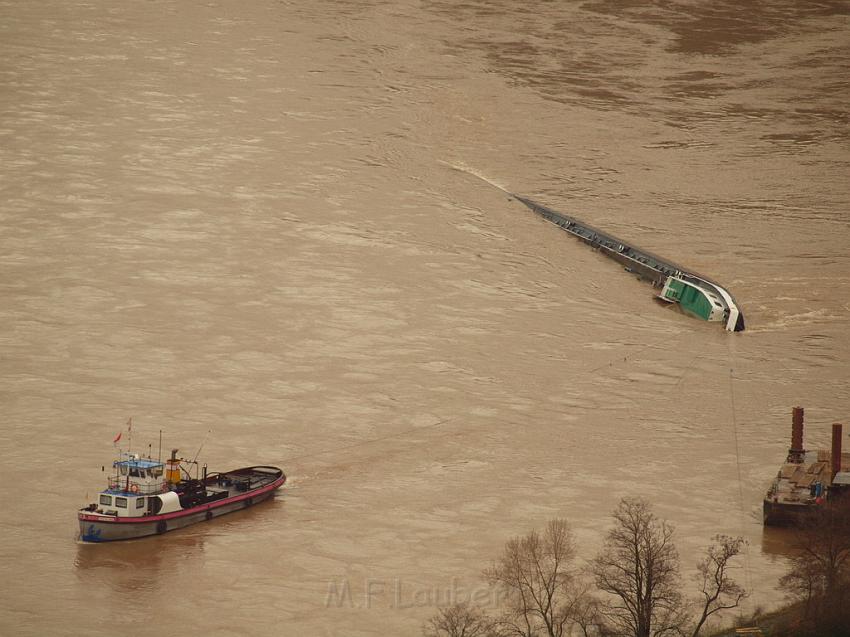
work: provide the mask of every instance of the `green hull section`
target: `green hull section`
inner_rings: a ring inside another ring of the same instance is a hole
[[[719,299],[709,291],[699,286],[675,277],[669,277],[660,296],[667,301],[678,303],[683,311],[688,314],[707,321],[722,320],[724,307]]]

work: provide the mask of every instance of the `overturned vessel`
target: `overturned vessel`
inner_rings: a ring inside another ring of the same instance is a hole
[[[803,426],[804,412],[802,407],[794,407],[792,411],[792,430],[791,445],[785,462],[780,468],[763,500],[763,521],[765,525],[784,525],[796,523],[804,519],[828,501],[835,501],[840,499],[850,506],[850,454],[842,452],[842,425],[837,423],[832,425],[832,444],[830,450],[806,450],[803,446]]]
[[[731,294],[718,284],[705,277],[689,271],[674,263],[642,249],[632,246],[617,238],[577,219],[551,209],[525,197],[511,194],[511,196],[538,214],[624,266],[626,270],[651,283],[655,288],[662,288],[658,298],[666,303],[677,303],[685,313],[703,320],[722,322],[727,331],[743,331],[745,327],[743,314]]]
[[[287,481],[282,469],[271,466],[254,466],[218,473],[208,473],[206,465],[203,466],[203,475],[198,478],[198,464],[178,457],[175,448],[166,463],[133,454],[123,454],[113,463],[114,475],[109,477],[106,489],[100,492],[97,501],[78,511],[80,539],[85,542],[101,542],[130,539],[160,534],[248,507],[271,497]],[[195,478],[191,476],[192,465],[195,469]]]

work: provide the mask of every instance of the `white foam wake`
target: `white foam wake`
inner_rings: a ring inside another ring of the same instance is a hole
[[[461,172],[471,175],[508,194],[511,194],[509,190],[504,186],[486,176],[474,168],[468,166],[462,162],[456,163],[452,163],[440,160],[438,162]]]

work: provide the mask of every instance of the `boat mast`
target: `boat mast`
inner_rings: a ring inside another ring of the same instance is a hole
[[[128,458],[126,482],[125,487],[125,491],[129,491],[129,485],[130,469],[129,462],[131,458],[132,432],[132,415],[128,420],[127,426],[128,436],[128,453],[127,451]]]
[[[194,457],[191,463],[196,465],[196,478],[197,476],[197,464],[196,462],[197,458],[206,442],[212,430],[208,430],[206,435]]]

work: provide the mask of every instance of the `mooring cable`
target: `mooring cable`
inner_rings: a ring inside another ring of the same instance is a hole
[[[744,499],[743,480],[741,470],[741,462],[736,413],[734,390],[734,367],[729,367],[729,380],[730,400],[731,416],[736,459],[736,463],[739,497],[739,504],[741,516],[741,530],[744,531],[744,523],[746,519],[746,513]],[[745,575],[747,582],[747,590],[753,593],[751,569],[750,564],[749,543],[744,543],[744,557]]]

